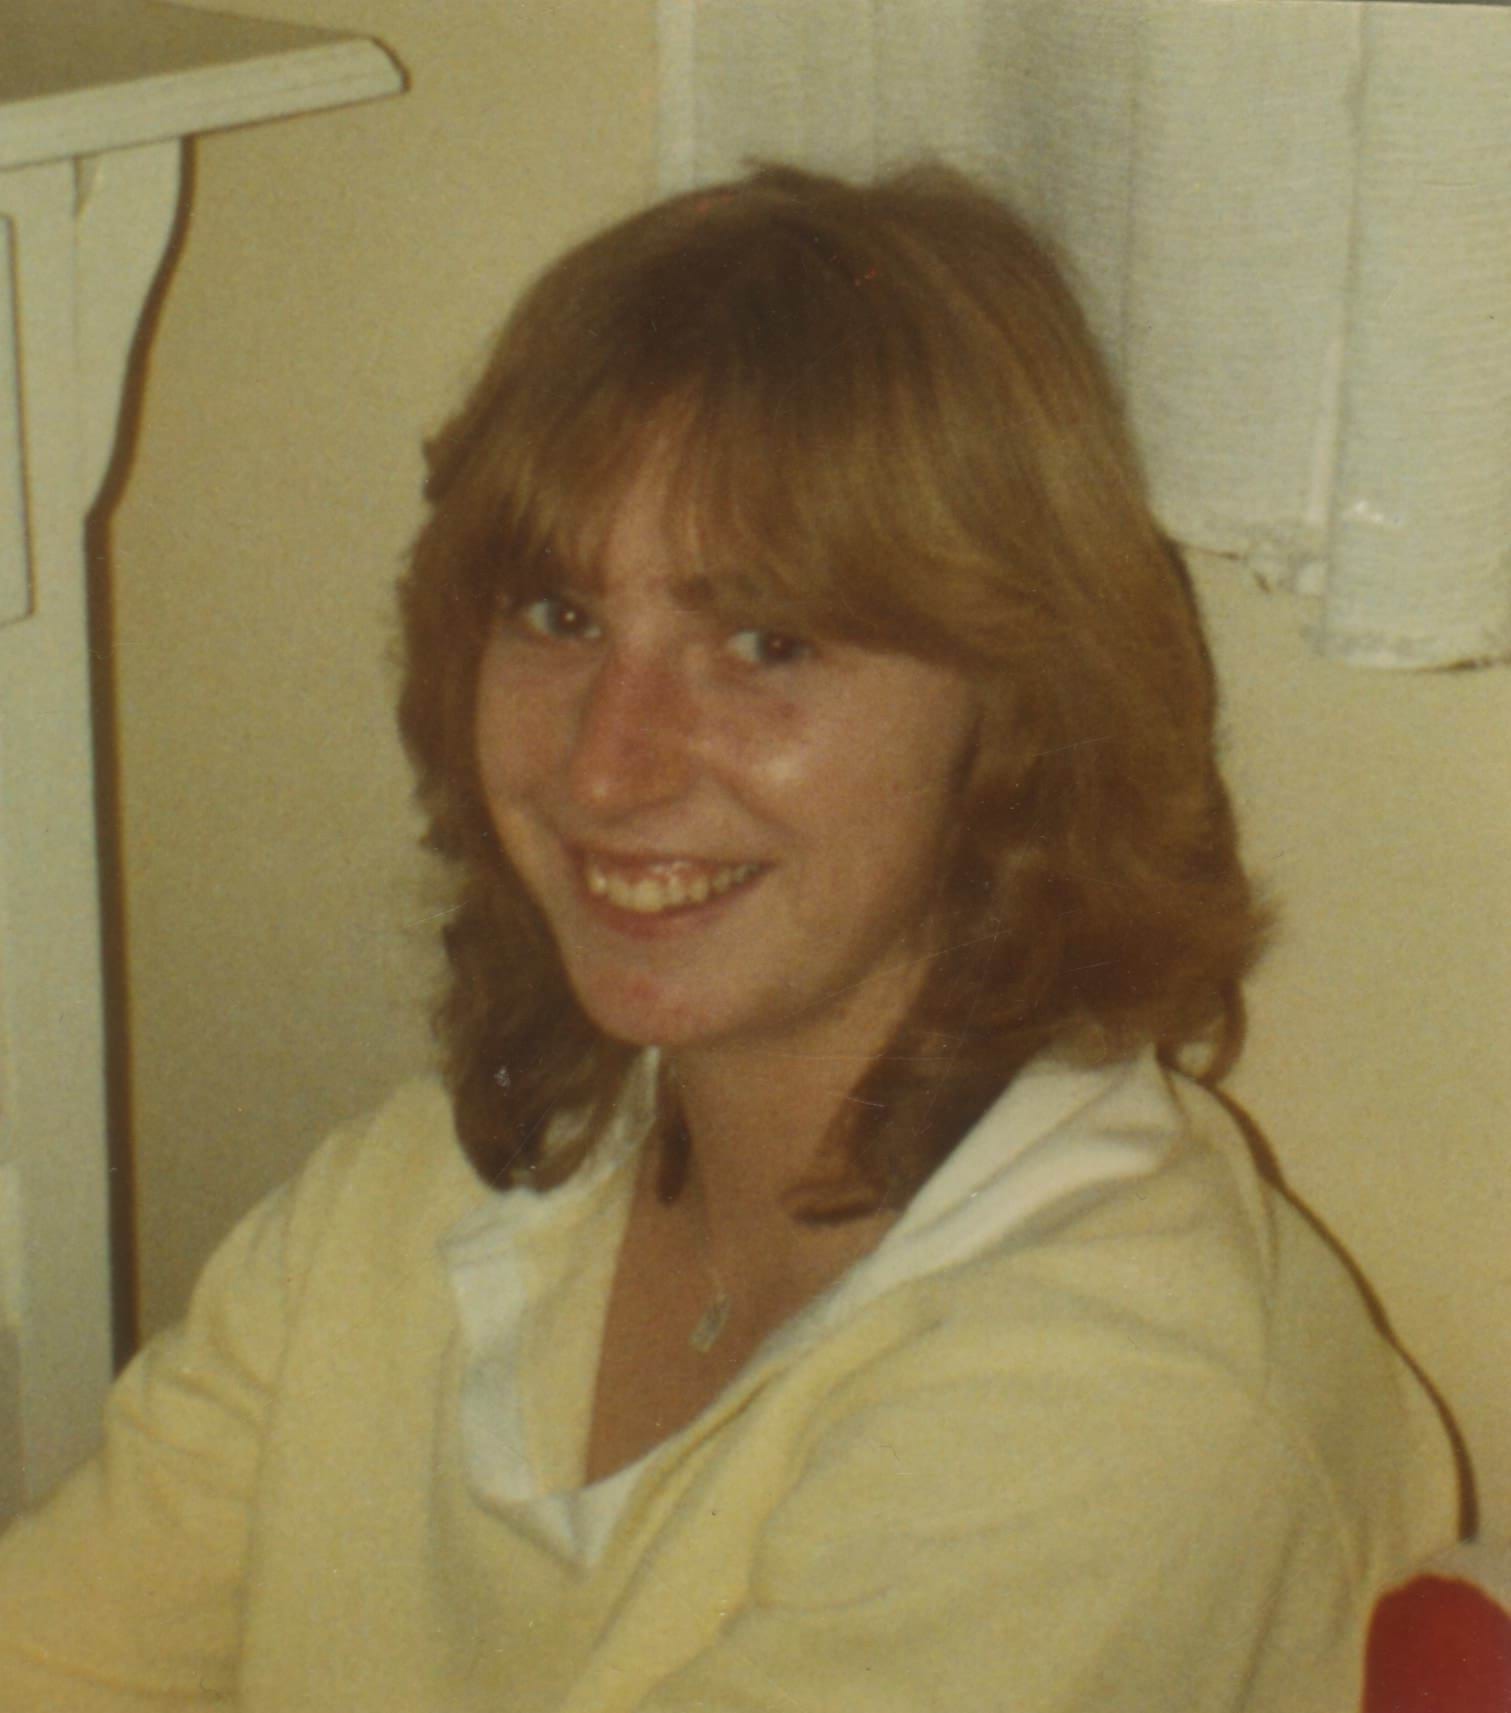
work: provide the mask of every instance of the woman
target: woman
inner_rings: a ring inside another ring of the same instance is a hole
[[[0,1577],[0,1703],[9,1708],[699,1709],[1344,1710],[1357,1702],[1364,1623],[1376,1589],[1453,1533],[1452,1471],[1435,1413],[1314,1231],[1260,1182],[1212,1084],[1240,1046],[1240,984],[1262,938],[1213,754],[1212,678],[1188,584],[1152,520],[1115,401],[1072,298],[1037,242],[992,200],[940,170],[861,187],[770,169],[651,209],[567,255],[523,300],[473,396],[432,450],[431,511],[402,591],[408,665],[400,714],[435,847],[460,876],[441,1029],[448,1074],[335,1140],[215,1258],[184,1330],[150,1349],[117,1388],[107,1454],[11,1540]]]

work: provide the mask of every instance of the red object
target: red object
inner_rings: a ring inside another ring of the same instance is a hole
[[[1479,1588],[1466,1581],[1439,1575],[1422,1575],[1385,1596],[1376,1607],[1369,1636],[1363,1713],[1511,1713],[1511,1615]]]

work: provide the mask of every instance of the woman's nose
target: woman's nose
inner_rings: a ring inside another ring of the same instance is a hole
[[[599,816],[618,817],[674,800],[687,789],[693,769],[696,718],[691,698],[675,663],[663,660],[631,659],[612,651],[605,656],[584,692],[568,764],[568,788],[577,802]]]

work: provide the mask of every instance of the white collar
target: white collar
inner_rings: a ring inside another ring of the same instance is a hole
[[[733,1385],[742,1389],[777,1365],[783,1365],[891,1290],[1029,1237],[1051,1218],[1158,1168],[1186,1126],[1176,1094],[1151,1053],[1103,1068],[1075,1068],[1045,1056],[1024,1068],[932,1176],[876,1248],[769,1340]],[[490,1195],[443,1238],[439,1247],[455,1296],[463,1344],[459,1410],[464,1461],[470,1486],[480,1502],[505,1510],[545,1544],[583,1563],[596,1560],[645,1466],[675,1443],[679,1435],[604,1482],[573,1492],[548,1492],[528,1456],[520,1387],[520,1370],[528,1292],[525,1259],[533,1236],[546,1226],[587,1217],[611,1195],[628,1199],[631,1162],[654,1116],[655,1063],[647,1054],[612,1125],[588,1161],[565,1184],[542,1194],[524,1188]]]

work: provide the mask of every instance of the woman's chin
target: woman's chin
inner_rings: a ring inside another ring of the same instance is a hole
[[[637,983],[628,988],[576,985],[576,995],[580,1006],[594,1025],[607,1037],[628,1046],[670,1048],[693,1046],[715,1038],[720,1034],[720,1020],[712,1008],[679,994],[650,990],[649,985]]]
[[[573,982],[578,1003],[594,1025],[606,1036],[625,1045],[677,1051],[720,1045],[768,1032],[778,1020],[764,1014],[761,1006],[738,1004],[729,993],[707,992],[680,984],[660,982],[643,978],[627,982]]]

